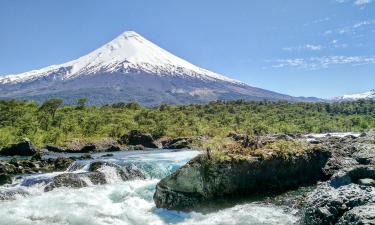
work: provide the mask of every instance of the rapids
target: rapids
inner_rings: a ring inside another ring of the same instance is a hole
[[[297,219],[290,209],[270,204],[263,204],[255,202],[241,203],[228,207],[217,208],[203,212],[180,212],[156,208],[152,198],[155,190],[155,186],[160,179],[170,174],[199,153],[195,151],[178,151],[163,150],[159,151],[138,151],[113,153],[112,157],[102,157],[103,154],[94,154],[94,160],[81,160],[74,162],[67,171],[32,175],[23,175],[15,178],[12,184],[0,187],[0,210],[0,225],[26,225],[30,224],[41,225],[102,225],[113,224],[118,225],[137,224],[141,225],[150,224],[201,224],[205,225],[214,224],[239,224],[264,225],[273,224],[284,225],[296,223]],[[111,167],[102,168],[108,184],[102,185],[90,185],[81,189],[59,188],[49,192],[43,192],[44,188],[54,176],[63,173],[86,173],[90,163],[96,160],[108,161],[120,165],[132,164],[142,170],[147,176],[147,180],[122,181]]]

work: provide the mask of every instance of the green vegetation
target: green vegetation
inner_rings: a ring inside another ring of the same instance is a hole
[[[276,102],[247,102],[243,101],[223,102],[219,101],[203,105],[194,105],[174,106],[164,105],[154,108],[144,108],[135,103],[119,103],[100,107],[92,106],[87,106],[87,99],[80,99],[75,106],[63,105],[62,99],[51,99],[38,106],[36,102],[12,100],[6,100],[0,101],[0,147],[28,138],[37,146],[41,147],[47,144],[65,145],[72,140],[76,139],[91,141],[107,138],[117,139],[124,134],[134,129],[150,133],[156,138],[164,136],[174,137],[179,136],[192,136],[225,137],[229,132],[246,133],[252,135],[281,132],[294,133],[349,131],[362,131],[375,127],[375,101],[363,100],[349,103],[298,103]]]

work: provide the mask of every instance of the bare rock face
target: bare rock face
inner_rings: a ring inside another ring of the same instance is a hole
[[[373,224],[371,223],[354,223],[355,220],[349,220],[355,217],[353,213],[363,210],[363,208],[356,209],[369,204],[375,203],[375,188],[371,184],[375,176],[375,168],[371,166],[358,166],[351,168],[345,169],[334,175],[330,181],[322,184],[314,191],[310,195],[306,201],[304,216],[304,224],[309,225],[328,224],[326,225],[345,224]],[[362,216],[367,218],[366,212],[365,213],[356,217],[356,222],[362,220]]]
[[[178,209],[186,209],[194,206],[203,201],[222,196],[245,195],[251,195],[271,193],[277,193],[301,186],[314,183],[323,178],[323,173],[322,169],[326,163],[330,155],[328,152],[319,150],[311,150],[304,155],[293,157],[289,159],[275,158],[268,160],[262,160],[254,158],[249,160],[218,161],[210,159],[205,155],[198,156],[192,160],[173,174],[161,180],[157,185],[154,200],[158,208]]]

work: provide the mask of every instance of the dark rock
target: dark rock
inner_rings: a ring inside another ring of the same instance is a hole
[[[128,134],[123,136],[120,138],[120,142],[121,144],[134,145],[141,145],[148,148],[158,148],[158,147],[154,142],[154,140],[151,134],[144,133],[140,133],[142,132],[135,130],[133,130],[128,133]]]
[[[8,184],[12,183],[12,178],[9,174],[1,173],[0,174],[0,185]]]
[[[42,156],[40,152],[36,153],[36,154],[32,156],[31,160],[34,161],[38,161],[42,160]]]
[[[359,166],[352,168],[343,170],[333,176],[331,180],[318,186],[318,188],[310,194],[306,201],[306,204],[304,212],[304,223],[309,225],[328,224],[326,225],[336,224],[339,219],[347,212],[353,208],[371,203],[375,203],[375,188],[367,185],[358,185],[362,179],[375,178],[375,170],[373,167]]]
[[[360,206],[346,212],[340,219],[337,224],[338,225],[374,225],[375,223],[375,204],[370,204],[366,205]]]
[[[102,158],[106,157],[113,157],[114,155],[110,153],[109,154],[105,154],[100,157],[104,157]]]
[[[61,157],[57,158],[54,162],[54,166],[55,170],[60,171],[65,171],[74,161],[74,159],[68,158]]]
[[[63,173],[65,174],[61,174],[53,178],[52,182],[45,187],[44,191],[46,192],[51,191],[56,188],[62,187],[79,188],[86,187],[87,185],[87,183],[81,178],[80,174],[72,173]]]
[[[131,151],[145,150],[145,147],[141,145],[138,145],[134,146],[130,146],[129,145],[128,150]]]
[[[86,174],[84,174],[88,177],[92,184],[97,185],[102,185],[107,183],[106,178],[104,173],[96,171],[97,172],[91,172]]]
[[[105,151],[110,152],[122,151],[121,150],[121,148],[119,146],[113,145],[105,149]]]
[[[60,153],[68,152],[67,149],[62,147],[56,146],[47,145],[46,148],[48,151]]]
[[[10,146],[3,148],[0,152],[1,155],[10,156],[16,156],[14,155],[23,156],[32,156],[37,153],[37,149],[34,147],[30,141],[24,141],[17,144],[14,144]]]
[[[191,139],[193,138],[185,137],[178,137],[180,138],[176,138],[168,140],[162,142],[162,147],[165,149],[177,149],[190,148],[193,140]]]
[[[80,153],[84,153],[93,152],[96,150],[96,146],[91,144],[90,145],[86,145],[82,147],[79,151]]]
[[[268,160],[253,159],[247,160],[229,161],[223,161],[209,160],[205,155],[201,155],[195,158],[171,175],[161,180],[157,185],[154,200],[158,208],[178,209],[184,209],[194,206],[202,201],[212,199],[216,197],[237,195],[246,196],[256,196],[257,194],[278,193],[292,189],[304,185],[312,184],[324,177],[322,169],[330,156],[329,152],[317,149],[307,151],[305,155],[296,156],[289,159],[278,157]]]

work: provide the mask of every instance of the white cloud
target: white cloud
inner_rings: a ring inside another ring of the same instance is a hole
[[[274,65],[271,66],[274,68],[285,68],[290,67],[294,68],[312,70],[323,69],[328,68],[332,66],[343,65],[358,66],[371,64],[375,64],[375,56],[324,56],[320,57],[300,58],[283,59],[279,59],[274,61]]]
[[[319,45],[310,44],[306,44],[306,45],[297,46],[293,47],[284,47],[283,50],[286,51],[301,51],[305,50],[314,51],[318,51],[323,49],[323,46]]]
[[[374,2],[374,0],[336,0],[336,2],[341,3],[352,3],[353,5],[360,6],[362,7],[366,5]]]
[[[350,35],[356,34],[359,32],[365,32],[369,30],[367,29],[372,27],[370,26],[375,26],[375,19],[370,19],[372,20],[366,20],[355,23],[349,26],[347,26],[332,30],[328,30],[324,32],[325,35],[329,35],[334,34],[334,33],[343,35],[344,34],[352,34]]]

